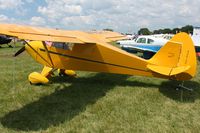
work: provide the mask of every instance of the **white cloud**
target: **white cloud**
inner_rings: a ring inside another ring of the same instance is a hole
[[[2,14],[0,14],[0,22],[7,22],[9,20],[8,17]]]
[[[110,27],[120,31],[128,31],[137,30],[141,27],[149,27],[152,29],[166,27],[175,27],[178,25],[191,24],[196,23],[200,23],[200,20],[195,19],[200,11],[200,7],[196,6],[200,4],[200,0],[196,0],[192,1],[186,0],[175,1],[171,0],[166,1],[152,0],[151,1],[147,0],[140,1],[132,0],[117,0],[119,1],[111,0],[72,0],[74,1],[68,0],[46,0],[47,6],[41,6],[38,8],[38,12],[47,17],[51,22],[63,25],[71,29],[74,25],[74,29],[77,29],[78,26],[82,29],[88,29],[96,27],[96,29],[108,28]]]
[[[45,16],[46,16],[51,19],[59,19],[66,16],[73,16],[80,15],[82,11],[82,9],[80,5],[74,3],[76,3],[74,0],[73,2],[66,0],[46,0],[47,4],[47,6],[39,6],[38,8],[38,12]]]
[[[0,0],[0,9],[8,9],[17,8],[19,6],[23,5],[23,4],[22,0]]]
[[[78,30],[80,29],[84,30],[88,30],[88,28],[90,29],[94,29],[95,27],[94,23],[95,23],[92,16],[69,16],[71,17],[66,17],[61,20],[61,24],[63,25],[68,29],[74,29]]]
[[[35,16],[33,17],[32,17],[30,21],[31,21],[30,24],[36,26],[44,26],[46,23],[45,19],[41,17]]]
[[[36,0],[26,0],[26,2],[31,3],[32,3]]]
[[[169,27],[170,28],[191,24],[196,26],[200,26],[200,15],[199,17],[200,8],[197,6],[200,5],[200,0],[181,0],[177,1],[171,0],[166,1],[154,0],[148,1],[150,0],[135,1],[137,0],[42,0],[46,2],[46,3],[35,1],[37,0],[0,0],[0,11],[7,11],[7,9],[12,9],[13,15],[9,14],[8,16],[14,18],[18,22],[28,22],[29,18],[32,16],[31,23],[35,25],[43,25],[51,27],[55,27],[67,29],[89,29],[87,30],[94,29],[112,28],[115,30],[125,32],[129,31],[130,32],[136,31],[142,27],[147,27],[153,30],[153,29]],[[7,13],[1,12],[2,15]],[[32,4],[26,4],[28,3],[34,3]],[[28,7],[32,5],[34,7]],[[35,12],[35,7],[37,9]]]

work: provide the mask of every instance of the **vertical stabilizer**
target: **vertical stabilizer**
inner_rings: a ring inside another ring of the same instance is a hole
[[[181,80],[186,80],[190,79],[195,76],[196,72],[196,64],[197,66],[196,59],[196,55],[194,45],[189,35],[185,33],[180,33],[176,35],[161,48],[149,61],[149,63],[147,67],[152,71],[163,75],[166,76],[171,76],[172,79]]]

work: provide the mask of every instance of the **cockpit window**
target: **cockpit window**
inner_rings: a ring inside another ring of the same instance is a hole
[[[54,42],[52,45],[53,47],[61,49],[69,50],[69,47],[67,43],[58,42]]]
[[[74,44],[72,43],[61,42],[57,42],[45,41],[44,43],[49,47],[54,47],[60,49],[68,50],[72,50],[74,46]]]
[[[137,43],[146,43],[146,38],[139,38],[137,41]]]
[[[164,39],[170,40],[172,37],[173,36],[165,36]]]
[[[150,44],[152,44],[154,41],[155,40],[149,39],[148,39],[147,43]]]

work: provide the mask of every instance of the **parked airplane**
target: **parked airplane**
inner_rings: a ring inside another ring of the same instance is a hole
[[[126,51],[128,52],[135,53],[139,52],[143,52],[143,56],[145,59],[149,59],[153,55],[165,44],[166,44],[168,40],[169,42],[169,40],[158,37],[150,36],[139,36],[134,40],[126,40],[118,41],[118,44],[119,42],[121,48]]]
[[[173,34],[153,34],[155,35],[150,35],[157,38],[161,38],[169,40],[175,35]]]
[[[29,81],[34,84],[41,83],[49,83],[48,77],[57,69],[62,69],[61,74],[68,74],[68,70],[77,70],[86,71],[101,72],[145,76],[169,79],[174,80],[189,80],[195,76],[196,72],[196,65],[197,65],[195,52],[193,43],[190,37],[185,33],[180,33],[176,35],[161,48],[155,55],[151,60],[146,60],[124,51],[107,43],[124,38],[125,37],[120,34],[112,32],[107,32],[89,33],[78,31],[70,31],[50,29],[16,25],[8,24],[0,24],[0,34],[3,34],[11,36],[16,37],[23,40],[31,40],[29,41],[25,41],[25,46],[20,49],[15,55],[18,55],[25,50],[40,64],[44,65],[44,70],[40,73],[34,72],[29,75]]]
[[[6,44],[10,47],[12,47],[12,46],[8,44],[13,40],[9,38],[4,35],[0,35],[0,48],[1,46],[1,45]]]
[[[199,57],[200,57],[200,27],[194,27],[193,34],[191,37],[195,45],[196,50]]]
[[[118,43],[122,49],[128,52],[134,53],[141,52],[143,53],[143,57],[146,59],[150,59],[155,53],[159,51],[160,48],[164,46],[165,43],[173,37],[173,35],[169,34],[165,35],[165,36],[161,34],[162,35],[152,35],[140,36],[134,40],[126,40],[118,41]],[[195,49],[198,57],[199,55],[200,57],[200,28],[194,28],[192,39],[195,45]]]
[[[134,34],[125,34],[127,40],[133,40],[135,36]]]

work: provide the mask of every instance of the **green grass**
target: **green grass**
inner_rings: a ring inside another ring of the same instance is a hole
[[[184,91],[182,99],[181,98],[181,92],[174,89],[178,82],[154,78],[109,74],[85,72],[78,72],[78,78],[60,77],[56,76],[51,79],[52,83],[47,85],[34,86],[29,84],[27,78],[28,74],[34,71],[41,71],[42,66],[38,64],[30,57],[25,52],[16,58],[12,57],[13,53],[20,48],[5,48],[0,48],[0,129],[0,133],[13,132],[48,132],[52,133],[69,132],[84,132],[82,133],[111,132],[115,133],[118,132],[148,132],[152,133],[159,132],[187,132],[200,132],[200,74],[190,81],[186,82],[186,86],[193,88],[194,92]]]

